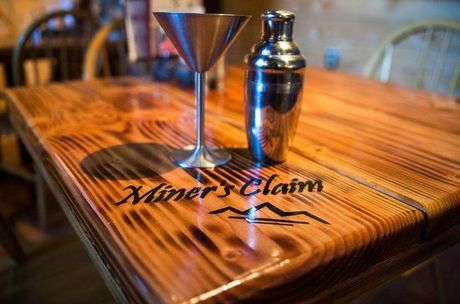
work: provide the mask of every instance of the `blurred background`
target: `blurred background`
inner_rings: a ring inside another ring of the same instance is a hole
[[[329,66],[355,75],[367,75],[366,68],[372,56],[384,39],[402,28],[415,23],[425,22],[427,26],[433,20],[460,20],[460,1],[452,0],[351,0],[347,1],[331,0],[254,0],[248,1],[218,0],[152,0],[152,10],[168,10],[189,11],[201,6],[208,12],[221,12],[253,15],[253,18],[227,54],[226,63],[242,65],[244,56],[260,36],[260,14],[269,9],[283,9],[295,12],[297,16],[295,27],[295,40],[307,58],[309,65],[326,66],[329,58]],[[1,0],[0,10],[11,22],[16,36],[27,28],[33,19],[55,10],[79,7],[89,10],[96,16],[99,24],[103,25],[123,16],[125,9],[125,0]],[[422,34],[412,35],[400,42],[394,51],[391,80],[402,85],[414,86],[414,76],[420,60],[420,52],[427,42],[427,36]],[[454,71],[460,50],[460,34],[448,34],[444,31],[432,32],[430,39],[432,47],[425,56],[428,57],[426,69],[431,71],[441,58],[443,67],[452,67],[450,73]],[[446,94],[451,74],[439,72],[439,85],[435,90]],[[443,40],[448,40],[448,51],[442,54]],[[5,36],[5,32],[11,30],[3,25],[0,34]],[[5,55],[0,61],[8,61],[4,51]]]
[[[243,57],[249,50],[255,39],[260,33],[260,20],[258,16],[266,9],[283,9],[295,12],[297,16],[294,32],[296,41],[307,58],[309,64],[320,66],[324,66],[324,59],[327,52],[336,52],[340,58],[338,69],[357,75],[362,75],[369,60],[382,40],[392,33],[405,26],[417,22],[438,19],[460,20],[460,1],[428,0],[351,0],[347,1],[331,0],[284,0],[280,1],[270,0],[240,1],[222,0],[222,11],[249,14],[254,16],[245,30],[238,39],[235,47],[229,52],[229,62],[237,64],[242,62]],[[394,66],[399,67],[393,71],[392,79],[399,84],[411,85],[419,50],[423,47],[424,37],[420,35],[416,35],[399,45],[394,55]],[[460,51],[460,37],[456,36],[453,40],[451,49],[446,58],[446,65],[455,65]],[[439,49],[432,49],[430,56],[437,57]],[[441,33],[436,39],[443,39]]]
[[[225,64],[242,65],[244,56],[260,36],[260,14],[267,10],[285,9],[295,13],[294,38],[307,59],[308,64],[406,86],[424,89],[456,98],[460,95],[458,80],[460,76],[460,0],[287,0],[150,0],[151,10],[201,11],[246,14],[254,16],[225,57],[210,74],[210,86],[218,89],[224,77]],[[72,79],[88,79],[121,75],[152,76],[158,81],[170,81],[187,88],[193,87],[193,74],[179,60],[175,51],[157,25],[151,24],[154,30],[146,43],[153,45],[151,59],[141,58],[142,51],[126,30],[126,16],[136,14],[128,2],[121,0],[0,0],[0,90],[17,85],[32,85]],[[0,303],[113,303],[112,298],[59,207],[44,186],[36,178],[31,161],[8,122],[5,102],[0,98],[0,220],[9,227],[28,257],[28,264],[18,264],[0,246]],[[358,298],[352,303],[457,303],[460,296],[460,246],[456,245],[439,256],[437,268],[421,265],[405,275]],[[130,41],[135,47],[128,48]]]

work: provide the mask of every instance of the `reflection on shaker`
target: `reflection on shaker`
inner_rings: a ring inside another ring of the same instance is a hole
[[[268,11],[262,15],[263,22],[262,39],[253,46],[251,54],[247,55],[245,59],[246,67],[245,83],[246,121],[246,130],[248,139],[249,149],[255,161],[261,163],[285,162],[294,137],[301,108],[301,99],[303,84],[303,76],[306,62],[292,38],[293,21],[295,17],[293,13],[286,11]]]

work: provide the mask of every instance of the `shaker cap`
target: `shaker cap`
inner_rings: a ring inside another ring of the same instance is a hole
[[[267,11],[261,15],[262,34],[260,40],[251,48],[251,53],[245,56],[245,64],[252,69],[265,70],[293,71],[305,68],[306,61],[293,39],[293,30],[295,18],[295,14],[289,11],[283,10],[273,11]]]
[[[262,39],[274,42],[275,41],[292,41],[293,24],[295,19],[295,14],[289,11],[283,10],[279,10],[277,11],[267,11],[261,15],[262,21]]]
[[[281,10],[273,11],[275,10],[270,10],[265,12],[260,16],[264,20],[283,21],[292,22],[295,20],[295,14],[289,11],[285,10]]]

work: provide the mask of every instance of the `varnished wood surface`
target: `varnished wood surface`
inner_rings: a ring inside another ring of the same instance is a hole
[[[40,165],[80,235],[100,263],[108,281],[121,289],[119,299],[140,302],[187,302],[235,300],[278,300],[309,299],[384,262],[398,253],[416,249],[427,234],[432,236],[457,223],[459,218],[459,127],[457,106],[442,97],[379,84],[375,82],[310,68],[307,73],[303,109],[295,142],[287,162],[274,166],[259,168],[252,164],[246,150],[242,94],[242,70],[230,68],[226,92],[210,92],[207,103],[207,141],[230,150],[234,158],[230,164],[216,170],[182,170],[169,161],[169,151],[194,143],[194,100],[192,91],[185,91],[168,84],[153,84],[130,78],[58,84],[45,87],[21,88],[8,91],[12,120],[35,159]],[[236,186],[226,198],[218,197],[221,192],[211,192],[202,199],[115,205],[130,192],[124,189],[129,186],[142,187],[142,194],[164,182],[176,188],[186,188],[218,186],[224,180]],[[243,196],[238,191],[251,177],[266,180],[276,173],[275,183],[288,183],[294,178],[301,180],[321,180],[324,188],[321,192],[312,192]],[[260,222],[244,221],[242,214],[227,212],[212,214],[219,209],[230,207],[243,211],[267,202],[275,207],[261,209],[255,213]],[[411,108],[406,104],[412,99],[416,100]],[[293,216],[279,217],[284,211]],[[440,102],[441,108],[429,106]]]
[[[428,92],[405,89],[339,73],[332,75],[322,70],[317,70],[307,81],[307,89],[304,97],[305,105],[298,134],[304,141],[296,141],[295,146],[299,153],[313,159],[323,165],[408,204],[418,206],[427,213],[430,223],[426,230],[428,236],[460,222],[460,104],[451,99]]]

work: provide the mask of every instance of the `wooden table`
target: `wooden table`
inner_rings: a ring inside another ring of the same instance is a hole
[[[294,146],[286,163],[259,168],[250,161],[244,130],[242,70],[229,67],[226,91],[209,93],[207,104],[207,141],[211,144],[229,149],[233,157],[232,163],[215,170],[182,170],[169,161],[170,151],[194,143],[194,91],[186,91],[169,84],[151,83],[129,78],[55,84],[45,87],[17,88],[7,92],[13,123],[43,173],[68,216],[119,301],[148,302],[185,302],[277,299],[280,303],[307,298],[311,302],[350,297],[399,274],[460,240],[460,106],[453,100],[430,93],[402,88],[316,68],[308,68],[302,112]]]

